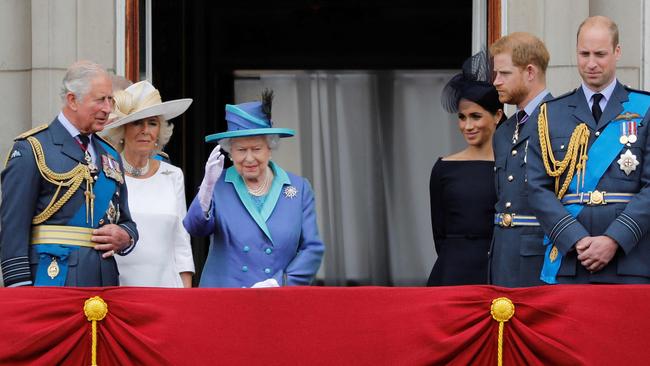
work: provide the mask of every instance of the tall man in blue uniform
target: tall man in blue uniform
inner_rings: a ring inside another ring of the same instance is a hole
[[[517,109],[516,113],[498,127],[493,138],[497,197],[494,234],[490,256],[490,280],[492,284],[509,287],[519,287],[543,284],[539,279],[539,274],[543,261],[544,247],[540,244],[544,234],[528,201],[526,185],[526,167],[530,136],[536,134],[533,123],[527,121],[536,118],[539,103],[552,99],[546,87],[545,74],[550,56],[543,42],[532,34],[521,32],[515,32],[500,38],[489,48],[494,61],[495,78],[494,83],[501,102],[516,105]]]
[[[94,134],[103,129],[113,105],[111,79],[102,67],[89,61],[80,61],[71,66],[64,77],[62,92],[63,108],[51,124],[38,127],[17,137],[1,175],[2,191],[0,244],[4,284],[9,287],[29,285],[46,286],[118,286],[118,269],[113,254],[125,255],[132,250],[138,237],[136,226],[130,216],[120,156],[113,147]]]
[[[577,37],[577,58],[582,84],[579,88],[540,107],[538,138],[529,155],[529,176],[530,200],[547,235],[545,260],[541,276],[547,283],[650,283],[650,238],[647,234],[650,227],[650,142],[648,134],[650,95],[623,86],[615,77],[616,64],[621,54],[616,24],[606,16],[589,17],[580,25]]]

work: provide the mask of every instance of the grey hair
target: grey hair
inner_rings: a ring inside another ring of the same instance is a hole
[[[271,134],[267,135],[263,135],[266,139],[267,145],[270,149],[274,151],[278,149],[280,141],[280,136],[277,134]],[[218,141],[220,145],[223,150],[230,154],[232,145],[232,138],[224,138]]]
[[[103,75],[109,76],[108,72],[100,65],[94,62],[86,60],[82,60],[76,62],[69,67],[63,79],[60,94],[61,99],[64,105],[66,104],[66,96],[69,92],[73,93],[78,100],[82,101],[90,89],[91,81],[98,76]]]
[[[165,146],[169,141],[173,133],[174,124],[166,120],[161,116],[157,116],[160,123],[160,129],[157,141],[158,145],[152,152],[151,156],[157,155]],[[100,133],[103,137],[109,140],[116,148],[118,152],[122,152],[124,148],[124,144],[125,124],[117,127],[105,130]],[[133,123],[138,121],[134,121]]]

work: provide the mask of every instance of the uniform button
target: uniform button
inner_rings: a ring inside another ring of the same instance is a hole
[[[600,131],[596,131],[595,134],[596,138],[597,137],[600,135]]]
[[[506,202],[505,205],[506,208],[510,208],[512,204],[510,203],[512,202]]]
[[[246,246],[243,247],[243,251],[246,253],[248,253],[250,251],[250,247],[246,245]]]
[[[242,272],[246,272],[248,271],[248,267],[245,265],[241,267],[242,271]]]
[[[510,174],[507,178],[508,181],[513,181],[514,179],[515,178],[511,175]]]
[[[496,173],[497,169],[495,166],[493,169]]]
[[[560,149],[564,149],[564,147],[566,146],[562,145],[561,144]]]
[[[512,156],[516,156],[517,152],[516,148],[515,150],[514,148],[511,152]]]
[[[271,269],[269,268],[265,268],[264,271],[266,274],[270,274],[271,273]]]
[[[270,248],[266,248],[265,251],[266,254],[270,255],[272,253],[272,249]]]

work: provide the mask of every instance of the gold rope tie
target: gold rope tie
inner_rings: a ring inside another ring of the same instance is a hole
[[[36,138],[30,136],[26,139],[30,144],[35,157],[37,166],[42,177],[47,181],[57,186],[57,188],[51,200],[44,210],[32,219],[32,224],[39,224],[47,220],[63,206],[77,191],[85,179],[86,183],[86,207],[87,213],[86,217],[88,222],[88,211],[90,207],[90,216],[93,217],[94,205],[94,196],[92,189],[93,178],[87,165],[80,163],[71,170],[67,172],[61,173],[54,172],[47,166],[42,146]],[[59,199],[59,195],[63,187],[68,187],[67,191]]]
[[[97,321],[100,321],[104,319],[108,312],[108,307],[106,303],[102,298],[98,296],[94,296],[94,297],[87,299],[84,304],[84,313],[88,320],[92,322],[92,331],[91,356],[92,366],[97,366]]]
[[[551,177],[555,177],[555,192],[557,197],[561,199],[567,191],[575,173],[577,182],[576,193],[580,192],[583,185],[586,168],[586,163],[588,158],[587,149],[590,133],[588,128],[585,123],[579,124],[573,131],[568,144],[566,153],[562,161],[556,161],[553,152],[548,129],[547,112],[546,104],[540,105],[540,111],[538,119],[538,131],[542,158],[546,172]],[[566,171],[566,175],[564,180],[560,186],[561,177]]]
[[[493,319],[499,322],[498,340],[497,359],[497,365],[502,366],[503,362],[503,344],[504,324],[513,317],[515,311],[515,307],[511,300],[505,297],[501,297],[493,300],[491,306],[490,313]]]

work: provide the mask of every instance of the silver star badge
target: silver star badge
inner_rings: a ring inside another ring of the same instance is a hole
[[[293,186],[288,186],[284,189],[283,193],[285,196],[286,197],[291,199],[297,196],[298,190]]]
[[[626,175],[630,175],[631,172],[634,171],[639,164],[639,162],[634,154],[632,154],[631,150],[627,149],[625,153],[620,155],[618,162],[620,169],[626,173]]]

